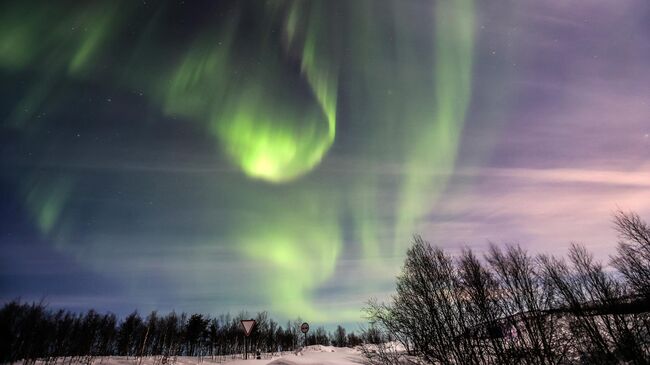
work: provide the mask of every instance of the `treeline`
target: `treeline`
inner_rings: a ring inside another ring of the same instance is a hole
[[[0,309],[0,363],[12,363],[18,361],[32,363],[39,358],[50,364],[62,359],[71,363],[75,362],[90,363],[96,356],[128,356],[132,357],[159,356],[161,363],[173,362],[176,356],[217,357],[244,354],[244,333],[240,323],[240,319],[250,319],[248,315],[211,317],[200,314],[170,313],[162,316],[154,312],[142,318],[136,311],[120,321],[114,314],[100,314],[93,310],[80,314],[62,310],[54,311],[39,303],[29,304],[13,300]],[[304,345],[305,339],[300,330],[301,320],[287,322],[284,327],[268,317],[267,312],[261,312],[254,317],[256,324],[250,336],[246,340],[249,353],[259,352],[269,354],[285,351],[293,351]],[[340,346],[357,346],[363,340],[353,332],[348,334],[340,325],[334,333],[328,333],[322,326],[310,331],[306,339],[308,345],[318,344]]]
[[[615,255],[611,256],[609,268],[595,261],[585,247],[577,244],[571,245],[567,259],[547,255],[532,256],[519,246],[511,245],[501,248],[493,244],[481,258],[468,249],[455,257],[417,237],[407,256],[402,272],[397,280],[396,294],[389,303],[370,302],[366,309],[370,319],[384,336],[390,335],[400,343],[403,349],[387,344],[365,349],[372,363],[396,364],[415,359],[434,364],[650,364],[650,227],[635,214],[618,212],[614,220],[620,239]]]

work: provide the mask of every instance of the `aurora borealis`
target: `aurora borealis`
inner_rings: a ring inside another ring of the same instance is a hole
[[[532,252],[561,252],[573,241],[583,242],[605,260],[617,241],[610,223],[611,213],[618,208],[650,216],[650,3],[643,0],[601,1],[383,1],[124,1],[8,1],[0,5],[0,210],[0,299],[40,300],[69,308],[109,310],[117,313],[178,310],[217,313],[266,310],[279,319],[299,317],[323,324],[358,322],[365,300],[390,294],[412,233],[454,251],[467,245],[480,252],[489,242],[517,242]]]

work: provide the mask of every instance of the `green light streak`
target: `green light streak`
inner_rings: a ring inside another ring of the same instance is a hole
[[[33,28],[28,24],[13,24],[11,20],[3,19],[0,22],[0,66],[4,68],[16,69],[29,62],[33,56],[33,50],[30,46],[30,41],[33,37]]]
[[[474,8],[473,0],[462,0],[453,2],[437,1],[435,9],[435,31],[436,35],[435,58],[435,113],[431,122],[422,125],[408,155],[406,168],[407,174],[402,188],[395,239],[395,252],[402,252],[404,238],[413,233],[415,221],[431,210],[433,205],[446,186],[447,181],[454,168],[460,138],[471,93],[472,67],[474,40]],[[435,171],[433,177],[428,173]]]
[[[297,75],[284,55],[269,45],[261,42],[254,51],[263,64],[242,60],[234,44],[237,34],[236,27],[233,23],[191,47],[171,78],[169,90],[165,99],[165,110],[168,114],[186,116],[206,125],[211,134],[215,137],[232,162],[250,177],[276,183],[291,181],[312,170],[322,160],[334,141],[336,128],[336,114],[337,74],[329,64],[315,61],[321,53],[316,45],[317,30],[307,33],[309,47],[305,47],[301,64],[303,75]],[[311,91],[311,96],[306,96],[305,84]]]
[[[232,32],[225,32],[225,35],[216,39],[209,39],[201,41],[189,49],[183,60],[171,76],[165,97],[163,108],[165,113],[171,115],[178,115],[197,119],[201,118],[204,123],[214,104],[219,102],[224,96],[228,81],[228,72],[230,72],[229,51],[232,45]]]
[[[319,8],[314,6],[311,12],[305,42],[303,46],[301,69],[306,75],[308,81],[327,118],[329,129],[329,140],[330,144],[334,141],[336,133],[336,112],[338,80],[338,67],[333,63],[327,60],[328,53],[320,43],[324,43],[326,36],[326,31],[320,22],[322,16]],[[291,17],[295,14],[292,7]],[[289,24],[293,23],[290,16]]]
[[[118,7],[114,2],[114,4],[106,3],[105,6],[97,6],[90,8],[88,12],[84,13],[78,21],[79,26],[81,27],[80,32],[83,32],[78,41],[78,45],[72,53],[68,65],[68,71],[73,74],[81,72],[88,69],[91,62],[101,50],[104,43],[110,38],[111,32],[115,30],[115,23],[117,19]]]
[[[242,92],[243,97],[235,98],[224,105],[215,118],[211,129],[224,145],[227,153],[249,176],[273,182],[281,182],[288,181],[310,170],[320,161],[330,145],[325,128],[326,123],[322,114],[318,108],[282,104],[287,100],[277,99],[268,91],[251,84],[249,89]]]
[[[247,231],[240,235],[238,249],[246,257],[269,266],[268,274],[263,278],[263,284],[260,288],[271,300],[272,310],[291,317],[297,315],[314,320],[325,320],[329,314],[325,309],[315,307],[311,299],[312,292],[333,275],[342,247],[338,219],[338,199],[327,199],[308,189],[301,190],[282,202],[271,200],[263,201],[257,209],[264,214],[243,225],[248,227]],[[288,203],[294,208],[290,210],[275,211],[267,208]]]
[[[49,235],[54,234],[54,230],[61,221],[60,217],[65,207],[65,204],[72,190],[72,184],[69,178],[42,178],[28,185],[25,198],[26,204],[34,219],[37,226],[43,235]]]

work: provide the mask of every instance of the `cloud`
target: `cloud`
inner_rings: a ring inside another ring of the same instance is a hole
[[[464,173],[476,176],[477,185],[470,189],[456,189],[448,192],[436,208],[441,214],[432,214],[421,225],[422,232],[446,247],[456,248],[464,244],[474,245],[483,249],[488,241],[520,243],[533,251],[563,254],[563,250],[573,241],[583,242],[602,259],[613,253],[617,237],[611,222],[612,213],[618,209],[635,211],[645,217],[650,217],[650,166],[646,164],[637,169],[628,171],[616,170],[568,169],[488,168]]]
[[[650,163],[635,171],[623,171],[599,170],[568,168],[546,169],[510,168],[505,168],[501,169],[497,168],[486,169],[481,175],[494,178],[496,177],[516,179],[525,181],[530,184],[545,184],[550,183],[567,184],[571,183],[580,184],[595,184],[606,185],[610,187],[634,187],[650,189]]]

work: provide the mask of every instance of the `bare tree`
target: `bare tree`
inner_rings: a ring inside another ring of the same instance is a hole
[[[469,326],[471,330],[465,334],[466,338],[477,342],[470,347],[476,355],[480,363],[489,363],[493,360],[497,363],[504,363],[506,359],[506,346],[504,342],[503,326],[499,319],[505,315],[498,299],[501,295],[499,286],[492,272],[488,271],[470,249],[464,249],[458,262],[459,274],[462,284],[463,304]]]
[[[635,293],[642,296],[647,300],[650,298],[650,226],[645,222],[635,213],[626,213],[619,211],[615,214],[614,221],[620,239],[617,249],[617,255],[612,257],[612,263],[625,278],[627,282]]]
[[[332,342],[334,346],[341,347],[346,347],[347,345],[347,341],[346,332],[344,328],[343,327],[339,325],[336,329],[332,337]]]
[[[492,243],[486,258],[499,284],[500,301],[499,305],[503,312],[502,326],[512,331],[508,344],[511,358],[517,359],[520,363],[531,364],[555,364],[564,360],[570,347],[571,340],[560,327],[558,317],[552,310],[555,299],[555,292],[551,284],[540,274],[537,261],[526,253],[520,246],[507,245],[505,252]]]
[[[411,353],[430,363],[442,364],[477,363],[478,353],[473,345],[474,339],[467,335],[471,326],[464,304],[463,293],[463,285],[456,271],[453,258],[445,254],[441,249],[432,247],[416,235],[413,245],[408,251],[402,273],[397,277],[396,294],[389,305],[371,301],[366,309],[367,315],[371,322],[389,333]]]

